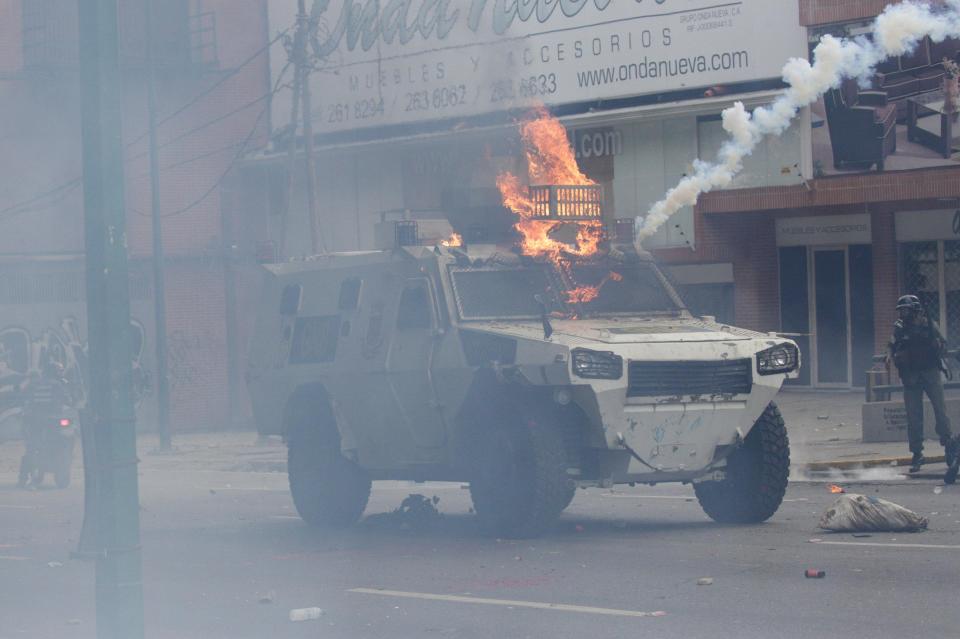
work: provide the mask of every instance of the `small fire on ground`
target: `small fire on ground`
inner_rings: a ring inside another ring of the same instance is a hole
[[[845,489],[841,486],[834,484],[828,486],[829,492],[833,494],[841,494],[845,493]]]
[[[497,184],[504,205],[519,217],[514,227],[521,237],[520,248],[524,255],[545,258],[551,261],[573,286],[566,294],[568,303],[586,303],[596,299],[602,286],[608,282],[623,280],[622,276],[612,272],[596,286],[577,286],[573,280],[570,266],[574,259],[596,255],[604,232],[602,222],[591,220],[563,221],[537,219],[537,207],[527,187],[519,176],[505,171],[497,177]],[[578,166],[564,126],[542,106],[533,111],[532,118],[519,125],[527,164],[529,185],[593,186],[597,184],[584,174]],[[561,226],[577,224],[575,239],[572,244],[556,239],[552,234]]]

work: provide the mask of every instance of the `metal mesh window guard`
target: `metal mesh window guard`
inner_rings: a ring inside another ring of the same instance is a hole
[[[602,217],[603,199],[603,187],[599,185],[571,186],[560,185],[550,185],[546,186],[530,186],[530,194],[535,206],[536,217],[560,219],[569,219],[598,218]]]
[[[901,294],[916,294],[924,305],[929,315],[938,322],[951,348],[960,347],[960,241],[930,241],[905,243],[900,245],[901,268]]]
[[[943,268],[944,276],[944,290],[943,299],[944,317],[942,323],[945,329],[947,338],[952,348],[960,345],[960,241],[943,241],[944,264]]]

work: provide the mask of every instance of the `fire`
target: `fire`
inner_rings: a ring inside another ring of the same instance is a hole
[[[535,204],[522,180],[508,171],[497,176],[497,184],[504,205],[519,217],[514,227],[521,236],[520,247],[524,255],[544,257],[554,263],[571,282],[569,263],[574,258],[591,256],[597,253],[603,234],[602,222],[589,220],[563,221],[537,219]],[[542,106],[533,112],[534,117],[520,125],[530,185],[591,186],[597,184],[579,169],[564,126]],[[572,287],[567,296],[570,303],[586,303],[596,298],[606,279],[595,287]],[[572,244],[558,240],[552,235],[561,225],[577,224],[575,240]]]
[[[573,304],[583,304],[591,302],[596,299],[599,295],[600,290],[607,282],[612,281],[618,282],[623,280],[623,276],[618,273],[609,272],[597,286],[579,286],[566,292],[567,302]]]
[[[829,492],[833,494],[841,494],[845,493],[845,489],[838,485],[832,484],[828,486]]]
[[[463,239],[461,235],[453,232],[450,237],[446,239],[441,241],[441,246],[448,248],[455,248],[463,246]]]

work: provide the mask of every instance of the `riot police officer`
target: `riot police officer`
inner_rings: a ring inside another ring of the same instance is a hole
[[[907,416],[909,445],[912,455],[911,472],[918,472],[924,462],[923,451],[924,440],[923,429],[923,396],[925,392],[931,402],[935,417],[936,432],[946,452],[947,463],[950,469],[946,478],[955,480],[960,442],[952,434],[950,421],[947,415],[941,373],[946,371],[943,361],[945,350],[945,341],[935,322],[927,316],[918,297],[914,295],[904,295],[896,302],[899,319],[895,322],[893,336],[889,345],[891,357],[898,370],[904,389],[904,398]]]

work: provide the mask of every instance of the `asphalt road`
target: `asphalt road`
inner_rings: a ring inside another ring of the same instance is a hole
[[[829,535],[816,530],[819,515],[834,499],[822,483],[793,483],[781,511],[766,525],[728,528],[709,522],[686,486],[670,486],[581,491],[553,530],[542,539],[518,542],[484,538],[476,529],[467,492],[457,485],[376,484],[366,520],[350,531],[331,533],[310,529],[294,515],[283,474],[144,467],[141,472],[144,579],[148,637],[182,639],[448,637],[504,638],[735,637],[946,637],[960,634],[956,589],[960,586],[960,486],[934,491],[941,483],[933,478],[844,485],[849,490],[885,497],[931,517],[931,531],[918,534]],[[82,486],[29,492],[14,489],[14,474],[0,471],[0,638],[95,637],[93,566],[70,558],[82,521]],[[410,492],[439,497],[440,518],[409,520],[390,514]],[[289,622],[289,610],[315,606],[325,610],[319,620]],[[827,571],[824,579],[804,579],[806,567]],[[712,586],[696,584],[703,577],[713,578]]]

